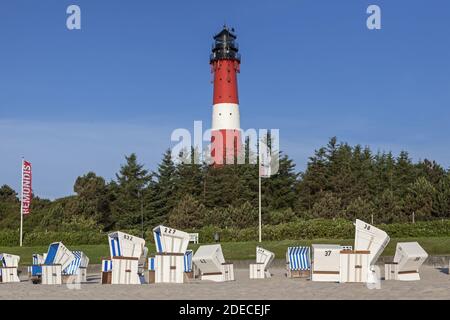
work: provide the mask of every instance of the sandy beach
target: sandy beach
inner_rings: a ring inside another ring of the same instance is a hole
[[[88,283],[77,286],[73,285],[52,286],[34,285],[26,279],[26,275],[22,276],[22,282],[15,284],[0,284],[0,299],[69,299],[73,300],[84,299],[94,300],[99,299],[207,299],[301,299],[316,299],[320,300],[331,299],[450,299],[450,277],[447,268],[441,269],[430,266],[423,266],[420,271],[421,281],[406,282],[396,281],[381,281],[380,289],[368,289],[365,284],[346,284],[313,282],[303,279],[289,279],[285,277],[283,268],[278,267],[271,270],[273,277],[269,279],[257,280],[249,280],[248,269],[240,268],[235,270],[236,281],[225,283],[204,282],[197,280],[184,284],[151,284],[130,286],[108,285],[99,285],[100,273],[93,273],[88,275]]]

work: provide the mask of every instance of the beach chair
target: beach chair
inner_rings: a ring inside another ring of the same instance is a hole
[[[43,254],[32,254],[32,265],[28,267],[28,274],[29,280],[33,282],[33,283],[37,283],[39,282],[42,275],[42,267],[40,267],[44,264],[47,254],[45,253]]]
[[[250,279],[259,279],[270,278],[271,276],[269,269],[275,257],[274,253],[268,250],[258,246],[256,248],[256,263],[249,266],[250,272]]]
[[[143,284],[143,278],[141,274],[139,274],[139,264],[143,259],[142,257],[146,255],[145,240],[119,231],[108,234],[112,266],[111,275],[111,284]]]
[[[155,258],[155,283],[185,283],[184,264],[184,257],[186,253],[189,242],[189,234],[185,232],[160,225],[153,229],[154,238],[157,251]]]
[[[63,270],[63,277],[62,279],[63,283],[75,283],[80,284],[87,281],[87,269],[89,262],[89,258],[81,251],[71,251],[74,255],[74,260],[70,263],[68,267]]]
[[[0,283],[15,283],[20,282],[19,276],[18,273],[18,267],[20,260],[20,256],[5,253],[1,253],[3,254],[0,254]]]
[[[300,246],[298,247],[288,247],[286,254],[286,259],[287,277],[292,278],[310,278],[311,268],[310,247],[304,247]]]
[[[419,270],[422,264],[424,263],[428,256],[424,249],[420,246],[418,242],[398,242],[396,248],[396,250],[393,262],[385,264],[385,280],[390,280],[413,281],[420,280]]]
[[[376,273],[374,268],[377,260],[389,243],[390,239],[386,232],[360,220],[358,218],[355,224],[355,241],[353,254],[359,255],[368,254],[367,258],[369,266],[369,270],[367,272],[367,280],[361,282],[375,283],[378,281]],[[364,267],[366,258],[361,256],[347,257],[349,263],[353,261],[357,263],[361,262],[361,266]],[[344,254],[352,254],[350,250],[344,250]],[[365,270],[356,270],[358,273]],[[341,258],[345,260],[345,257]]]
[[[41,283],[47,285],[58,285],[62,284],[62,271],[66,269],[72,262],[75,258],[74,254],[68,249],[60,242],[56,242],[51,244],[50,244],[44,263],[41,267]]]
[[[110,259],[102,259],[102,268],[101,283],[104,284],[111,284],[112,280],[112,260]]]
[[[216,244],[212,245],[203,245],[198,248],[194,255],[192,260],[194,265],[199,269],[200,273],[200,280],[207,280],[217,282],[234,281],[234,266],[230,263],[226,263],[225,259],[223,255],[222,249],[220,244]]]
[[[312,281],[327,282],[340,282],[340,254],[343,249],[341,245],[325,244],[312,244],[312,273],[311,277]]]

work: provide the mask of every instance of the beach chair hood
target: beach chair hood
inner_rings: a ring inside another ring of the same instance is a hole
[[[140,258],[144,254],[145,240],[141,238],[118,231],[108,234],[110,250],[111,257],[127,257]]]
[[[66,275],[74,275],[78,273],[80,267],[81,268],[87,268],[87,267],[89,260],[87,256],[81,251],[71,251],[74,255],[74,259],[69,265],[67,268],[63,269],[63,273]]]
[[[271,264],[275,257],[275,254],[272,252],[268,250],[258,246],[256,248],[256,263],[260,263],[264,265],[264,270],[266,270]]]
[[[2,253],[1,255],[0,253],[0,265],[3,267],[18,267],[20,260],[20,256],[10,254],[6,253]]]
[[[386,232],[371,225],[361,220],[357,219],[355,225],[355,239],[354,250],[370,251],[369,258],[369,265],[373,266],[385,248],[389,244],[390,239]]]
[[[44,254],[32,254],[32,264],[35,265],[40,265],[44,264],[45,260],[45,258]]]
[[[62,270],[66,269],[72,262],[75,258],[74,254],[68,249],[64,246],[62,242],[56,242],[51,244],[50,245],[44,263],[46,265],[61,265]]]
[[[398,271],[414,271],[418,270],[425,260],[427,259],[428,255],[425,251],[419,244],[418,242],[403,242],[401,243],[397,243],[396,251],[393,262],[398,264]]]
[[[157,253],[180,253],[185,254],[189,243],[189,234],[185,232],[171,228],[160,225],[153,229],[154,238],[156,246]]]
[[[225,259],[223,255],[222,249],[220,243],[215,245],[206,245],[200,246],[194,255],[193,259],[193,263],[200,269],[202,273],[216,273],[221,272],[221,265],[225,263]]]
[[[286,255],[287,255],[286,259],[289,264],[289,268],[294,271],[301,270],[310,270],[311,268],[310,249],[310,247],[288,247],[288,249]]]

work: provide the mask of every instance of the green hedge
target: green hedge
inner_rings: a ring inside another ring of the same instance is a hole
[[[294,222],[277,225],[271,225],[263,226],[263,241],[269,241],[293,240],[332,239],[350,239],[354,237],[354,227],[351,221],[339,219],[337,220],[316,219],[314,220],[301,220]],[[61,241],[67,245],[86,245],[107,244],[106,233],[94,232],[32,232],[24,234],[24,246],[46,246],[52,242]],[[383,224],[377,226],[387,232],[391,238],[428,237],[450,237],[450,220],[434,221],[412,223],[394,224]],[[235,229],[234,228],[222,229],[210,226],[197,230],[189,230],[189,232],[198,232],[202,243],[214,242],[214,235],[217,231],[220,235],[220,240],[224,242],[241,241],[257,241],[258,232],[257,228]],[[17,246],[19,241],[19,232],[7,230],[5,231],[0,231],[0,246]],[[151,229],[145,232],[146,241],[153,242],[153,237]],[[141,236],[141,231],[137,230],[123,230],[123,231],[137,236]]]
[[[61,241],[67,245],[92,244],[98,244],[107,243],[107,239],[105,233],[93,232],[33,232],[29,233],[24,233],[23,240],[23,246],[46,246],[53,242]],[[19,232],[13,231],[0,231],[0,246],[17,246],[19,243]]]
[[[262,227],[263,241],[269,241],[293,240],[332,239],[349,239],[354,237],[354,227],[351,221],[339,219],[337,220],[316,219],[314,220],[307,220],[288,223],[273,226],[271,225]],[[376,225],[381,229],[386,231],[391,238],[428,237],[446,237],[450,236],[450,220],[434,221],[412,223],[384,224]],[[213,242],[213,236],[216,231],[220,234],[220,240],[225,242],[234,241],[257,241],[258,233],[257,228],[238,229],[223,229],[212,227],[206,227],[196,231],[191,229],[191,232],[198,232],[201,242]]]

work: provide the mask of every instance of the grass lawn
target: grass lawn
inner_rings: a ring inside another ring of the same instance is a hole
[[[393,256],[397,242],[418,241],[429,255],[450,255],[450,237],[437,237],[435,238],[414,238],[392,239],[383,254],[386,256]],[[287,247],[298,245],[310,245],[313,243],[327,243],[345,245],[353,245],[354,239],[330,239],[317,239],[315,240],[295,240],[273,241],[263,242],[261,246],[274,252],[277,259],[284,259]],[[221,243],[226,259],[229,260],[255,259],[255,248],[259,242],[224,242]],[[106,243],[105,245],[90,245],[68,246],[70,250],[83,250],[90,259],[90,263],[95,264],[99,264],[102,257],[109,257],[109,247]],[[48,246],[38,246],[36,247],[0,247],[0,252],[14,254],[21,256],[21,265],[27,265],[31,264],[31,258],[33,253],[42,253],[47,251]],[[156,251],[153,243],[147,244],[150,254]],[[195,249],[200,245],[190,245],[190,248]]]

